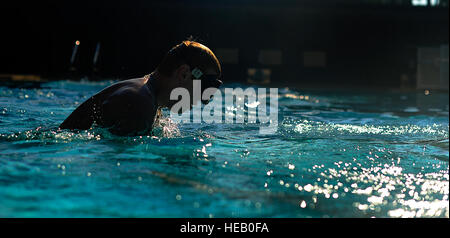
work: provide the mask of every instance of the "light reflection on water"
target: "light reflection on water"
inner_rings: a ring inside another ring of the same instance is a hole
[[[112,136],[108,131],[98,128],[82,132],[56,131],[57,125],[82,101],[111,82],[61,82],[47,83],[42,89],[20,89],[0,88],[0,217],[237,217],[449,217],[449,188],[448,93],[440,93],[360,92],[337,92],[279,90],[279,126],[276,135],[260,135],[258,126],[250,124],[183,124],[175,126],[166,119],[153,135],[127,138]]]

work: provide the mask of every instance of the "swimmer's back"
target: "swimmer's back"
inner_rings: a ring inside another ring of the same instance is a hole
[[[88,99],[72,112],[68,118],[60,125],[60,129],[80,129],[85,130],[90,128],[94,122],[100,126],[110,128],[110,131],[116,134],[123,135],[131,134],[151,128],[156,111],[155,104],[154,93],[146,86],[147,78],[139,78],[122,81],[114,84],[104,89]]]

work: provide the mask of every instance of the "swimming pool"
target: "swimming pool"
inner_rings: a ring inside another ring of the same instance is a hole
[[[107,131],[97,128],[77,133],[55,130],[77,105],[113,81],[91,82],[58,81],[42,84],[42,88],[29,89],[0,87],[0,217],[449,217],[449,93],[400,92],[343,90],[303,90],[279,89],[279,126],[275,135],[260,135],[258,126],[242,124],[190,124],[168,125],[165,132],[150,136],[124,138],[111,135]],[[238,84],[229,84],[224,87],[244,87]]]

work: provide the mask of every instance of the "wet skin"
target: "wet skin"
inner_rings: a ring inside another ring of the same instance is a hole
[[[108,128],[113,134],[122,135],[133,135],[139,132],[146,132],[152,129],[152,127],[157,109],[155,106],[156,95],[152,96],[150,91],[146,84],[148,80],[147,78],[136,78],[122,81],[114,84],[104,89],[84,102],[70,114],[58,128],[65,129],[78,129],[85,130],[90,128],[94,122],[99,126]]]

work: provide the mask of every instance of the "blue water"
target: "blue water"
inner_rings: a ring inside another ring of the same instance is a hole
[[[80,82],[60,81],[43,84],[40,89],[28,89],[0,87],[0,217],[449,217],[449,118],[448,93],[403,92],[342,90],[328,91],[279,89],[279,126],[275,135],[260,135],[258,126],[241,124],[169,124],[151,136],[123,138],[112,135],[106,130],[98,128],[80,132],[58,131],[57,127],[77,105],[112,82]],[[234,84],[225,87],[243,86]]]

